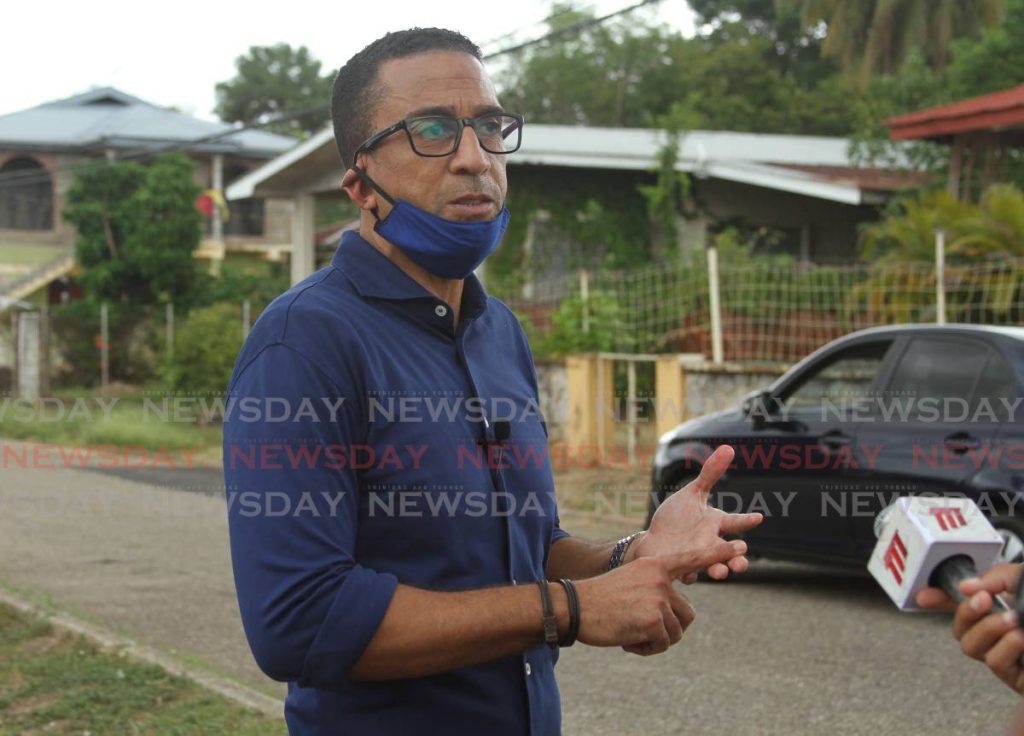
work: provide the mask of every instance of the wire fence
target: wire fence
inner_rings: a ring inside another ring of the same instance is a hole
[[[892,323],[947,322],[1024,325],[1024,259],[1005,259],[967,265],[948,264],[940,267],[924,262],[892,262],[830,266],[752,261],[721,264],[717,276],[722,360],[792,363],[828,341],[858,329]],[[578,273],[534,284],[504,297],[526,327],[539,354],[559,354],[581,349],[639,353],[688,352],[714,356],[712,294],[714,279],[703,254],[688,263],[623,272]]]

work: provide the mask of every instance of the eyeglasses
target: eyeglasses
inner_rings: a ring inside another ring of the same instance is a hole
[[[358,147],[353,158],[353,166],[360,151],[368,151],[390,135],[404,129],[414,153],[426,157],[441,157],[450,155],[458,149],[465,126],[471,126],[484,151],[496,154],[509,154],[519,149],[524,119],[522,115],[507,113],[488,113],[476,117],[464,118],[442,115],[427,115],[405,119],[371,136]]]

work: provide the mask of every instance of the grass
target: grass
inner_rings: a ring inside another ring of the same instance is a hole
[[[222,439],[221,426],[216,423],[200,425],[187,421],[174,421],[173,410],[168,410],[166,420],[154,407],[162,408],[163,397],[148,397],[151,403],[147,406],[141,396],[117,396],[106,399],[104,405],[97,402],[97,394],[81,391],[62,394],[53,401],[36,404],[36,410],[30,412],[26,404],[11,400],[5,405],[6,397],[0,397],[0,436],[10,439],[31,440],[58,445],[92,447],[106,445],[140,447],[150,451],[164,451],[178,455],[182,462],[188,461],[184,453],[194,454],[202,464],[215,463],[219,457]],[[108,414],[104,414],[103,406],[116,399]],[[193,413],[199,413],[198,404]]]
[[[37,617],[20,614],[10,607],[0,605],[0,734],[46,733],[143,734],[183,736],[193,734],[283,734],[282,721],[240,706],[208,692],[185,678],[173,676],[154,666],[138,663],[118,653],[102,651],[86,639],[59,631]]]

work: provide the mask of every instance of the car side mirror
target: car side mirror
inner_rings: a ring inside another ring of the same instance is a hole
[[[763,420],[777,413],[779,409],[779,400],[766,389],[759,389],[748,394],[744,399],[741,407],[743,415],[747,417],[754,417]]]

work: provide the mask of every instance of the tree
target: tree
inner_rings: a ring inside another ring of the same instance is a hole
[[[175,302],[186,308],[197,296],[204,277],[192,255],[200,241],[201,216],[194,204],[200,190],[193,180],[194,162],[182,153],[163,154],[147,166],[132,162],[104,162],[81,169],[68,192],[64,216],[76,229],[76,259],[84,270],[82,280],[88,299],[94,302],[111,301],[125,305],[146,306],[168,302],[173,294]]]
[[[892,74],[898,71],[906,59],[915,51],[921,54],[929,67],[941,72],[950,60],[950,43],[957,38],[976,38],[982,29],[997,24],[1001,18],[1004,0],[825,0],[776,0],[780,9],[800,9],[805,26],[825,25],[827,30],[822,52],[825,57],[838,59],[844,70],[854,73],[864,80],[874,73]]]
[[[233,79],[216,84],[217,102],[215,112],[224,122],[240,122],[247,125],[264,124],[278,116],[302,113],[296,117],[267,125],[268,130],[298,137],[305,137],[320,130],[331,119],[329,110],[332,81],[332,74],[321,75],[321,62],[312,57],[305,46],[294,48],[282,42],[272,46],[253,46],[235,61],[237,73]]]

